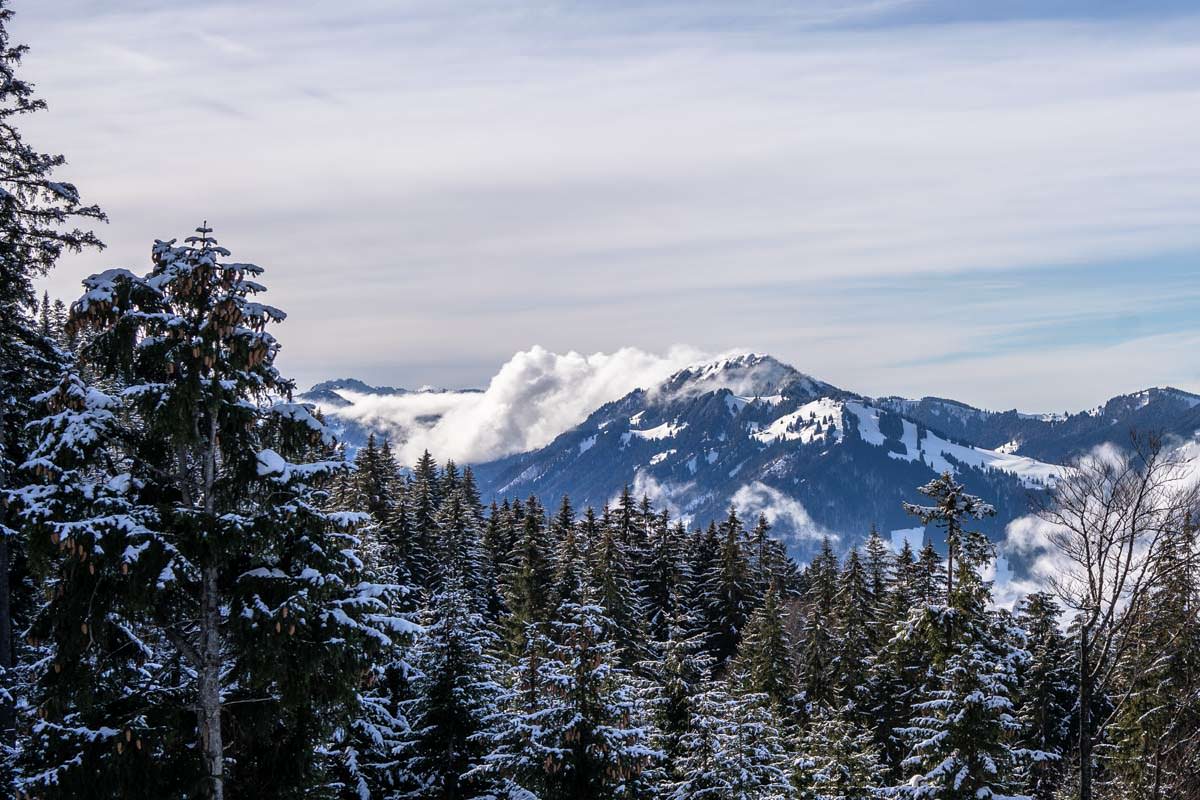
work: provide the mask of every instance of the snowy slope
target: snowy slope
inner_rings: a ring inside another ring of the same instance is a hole
[[[873,524],[910,541],[918,539],[900,501],[918,501],[915,488],[940,471],[950,471],[999,508],[998,517],[982,526],[997,535],[1008,521],[1027,512],[1031,493],[1045,489],[1071,456],[1105,442],[1125,444],[1131,428],[1164,430],[1189,439],[1200,429],[1200,397],[1175,389],[1150,389],[1118,397],[1090,411],[1071,414],[1029,414],[987,411],[944,398],[869,398],[820,381],[768,356],[747,354],[684,368],[547,430],[535,449],[492,460],[471,459],[486,499],[535,493],[550,499],[569,493],[577,503],[599,507],[615,498],[626,483],[697,522],[723,516],[732,502],[746,514],[766,513],[801,558],[826,534],[837,536],[843,547],[861,539]],[[322,384],[301,398],[319,404],[353,445],[363,442],[369,429],[401,442],[415,427],[437,424],[439,408],[462,401],[462,393],[423,396],[388,387],[376,390],[351,379]],[[395,398],[422,412],[374,426],[362,410],[373,403],[385,409]]]
[[[496,497],[536,493],[554,498],[568,492],[577,502],[600,506],[614,498],[627,483],[678,513],[700,522],[724,514],[731,502],[749,514],[768,513],[779,532],[802,558],[827,533],[848,544],[862,538],[873,523],[886,530],[902,530],[913,525],[901,509],[901,500],[918,500],[914,490],[938,471],[951,471],[1005,511],[1005,520],[1026,510],[1026,494],[1053,479],[1057,466],[1020,455],[987,449],[936,432],[867,398],[809,377],[767,356],[748,355],[682,370],[658,385],[638,390],[593,412],[584,422],[542,449],[476,466],[483,491]]]

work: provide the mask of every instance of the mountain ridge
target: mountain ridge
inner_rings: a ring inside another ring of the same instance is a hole
[[[1068,459],[1099,444],[1127,442],[1130,430],[1159,430],[1188,439],[1200,428],[1200,396],[1170,387],[1154,387],[1112,398],[1092,410],[1060,415],[985,410],[948,398],[869,397],[824,382],[768,355],[746,353],[681,368],[652,386],[638,388],[597,407],[580,423],[558,433],[545,446],[472,464],[485,500],[537,494],[547,499],[569,494],[576,503],[602,507],[628,485],[698,523],[723,515],[731,502],[748,514],[766,513],[796,556],[806,558],[825,534],[847,547],[862,539],[873,524],[904,539],[916,523],[901,511],[901,502],[921,500],[915,489],[941,470],[954,471],[970,490],[996,505],[999,514],[980,527],[997,540],[1008,522],[1028,511],[1030,496],[1043,490]],[[341,408],[325,392],[349,404],[362,382],[346,379],[321,384],[298,398],[321,406],[336,419]],[[349,438],[366,436],[360,425]]]

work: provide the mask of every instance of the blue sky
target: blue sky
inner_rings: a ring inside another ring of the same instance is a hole
[[[272,301],[289,311],[283,366],[304,383],[346,373],[390,384],[481,385],[515,352],[539,344],[555,351],[610,352],[627,345],[660,354],[679,344],[713,353],[740,347],[773,354],[827,381],[866,393],[950,396],[987,407],[1058,411],[1092,406],[1113,394],[1162,383],[1199,391],[1200,209],[1200,15],[1193,3],[1041,2],[498,2],[296,1],[225,2],[146,0],[15,0],[14,35],[32,47],[24,69],[52,109],[26,126],[36,145],[68,154],[66,176],[110,213],[106,252],[67,259],[47,284],[56,295],[74,297],[81,276],[111,265],[144,267],[151,240],[183,235],[206,217],[237,257],[266,266]]]

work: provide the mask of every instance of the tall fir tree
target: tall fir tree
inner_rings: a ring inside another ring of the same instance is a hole
[[[948,472],[943,472],[940,476],[920,487],[917,491],[933,500],[933,504],[928,506],[909,503],[904,503],[904,510],[917,517],[924,525],[932,525],[944,531],[948,556],[947,569],[946,604],[950,605],[958,570],[969,571],[970,564],[978,561],[981,553],[988,547],[988,541],[984,535],[965,526],[972,519],[976,520],[995,515],[995,509],[980,498],[966,492],[965,487]],[[965,568],[960,562],[968,562]]]
[[[634,582],[634,568],[628,547],[621,535],[620,529],[609,526],[601,529],[598,541],[593,551],[590,581],[597,599],[614,626],[614,636],[622,666],[629,668],[640,659],[643,627],[637,593]]]
[[[732,696],[718,685],[713,685],[699,696],[691,728],[684,740],[684,756],[677,765],[681,778],[667,785],[664,795],[669,800],[709,800],[713,798],[727,798],[731,800],[786,800],[794,796],[790,772],[793,756],[779,730],[779,720],[772,714],[769,702],[762,696]]]
[[[701,622],[688,612],[680,597],[676,594],[668,624],[665,638],[651,643],[649,658],[639,666],[639,671],[647,680],[648,710],[653,723],[654,735],[653,746],[663,754],[664,780],[669,783],[683,778],[678,768],[687,754],[685,739],[694,726],[698,699],[707,687],[713,670],[713,658],[706,652]]]
[[[33,724],[24,787],[42,796],[83,796],[102,785],[113,794],[169,794],[189,785],[212,798],[261,792],[268,780],[274,793],[319,782],[317,753],[334,725],[352,713],[360,676],[373,649],[389,646],[413,625],[389,613],[388,588],[363,575],[349,528],[366,515],[325,512],[315,487],[345,466],[338,460],[292,463],[328,452],[329,435],[305,407],[286,401],[293,387],[272,364],[280,346],[265,327],[284,318],[281,311],[251,299],[262,290],[257,266],[231,262],[205,227],[183,244],[155,242],[152,269],[144,278],[118,268],[87,279],[87,292],[72,308],[71,325],[96,331],[84,356],[97,373],[120,375],[121,391],[108,395],[70,373],[37,399],[47,412],[35,425],[39,443],[24,468],[39,479],[21,492],[20,508],[39,571],[54,593],[33,626],[34,636],[47,642],[49,657],[34,696],[40,719]]]
[[[872,612],[874,599],[866,570],[857,550],[852,548],[846,557],[838,582],[837,592],[834,602],[835,621],[834,644],[835,658],[832,666],[838,678],[835,682],[838,706],[861,722],[868,719],[870,703],[867,694],[867,678],[871,663],[878,649],[878,643],[874,635],[875,616]]]
[[[67,357],[33,316],[38,304],[33,282],[53,269],[62,254],[104,247],[95,233],[80,227],[107,220],[98,206],[84,204],[75,185],[57,178],[56,171],[66,163],[64,156],[43,154],[25,140],[19,127],[23,117],[46,109],[45,102],[34,95],[33,86],[17,74],[28,47],[11,42],[10,29],[13,13],[7,0],[0,0],[0,498],[22,482],[16,470],[25,460],[30,447],[27,426],[35,414],[28,398],[50,387]],[[24,590],[26,551],[18,520],[0,502],[0,747],[15,744],[15,698],[19,693],[16,668],[18,644],[14,639],[14,618],[23,625],[33,609],[34,599]]]
[[[451,578],[442,592],[434,597],[422,621],[424,629],[411,658],[416,674],[413,684],[413,699],[406,704],[405,715],[411,727],[400,750],[400,773],[409,785],[404,797],[455,800],[476,797],[490,789],[487,779],[479,769],[487,750],[480,734],[486,730],[487,719],[494,712],[503,688],[498,681],[500,666],[495,654],[499,643],[476,607],[476,598],[460,584],[457,576]]]
[[[885,783],[884,772],[868,732],[838,712],[822,709],[815,717],[799,737],[794,772],[798,800],[873,800],[881,796]]]
[[[1200,791],[1200,548],[1195,529],[1188,524],[1168,533],[1170,541],[1160,562],[1156,566],[1151,594],[1130,635],[1132,641],[1118,667],[1118,692],[1128,697],[1118,708],[1111,726],[1106,756],[1109,790],[1119,795],[1153,800],[1197,796]]]
[[[543,514],[532,497],[524,515],[519,539],[514,550],[513,561],[508,574],[504,576],[504,597],[509,612],[506,621],[508,640],[516,653],[524,652],[529,646],[528,638],[531,627],[542,626],[550,620],[552,609],[553,560]]]
[[[1073,744],[1076,664],[1074,650],[1060,627],[1062,609],[1050,593],[1036,592],[1025,598],[1018,608],[1018,621],[1025,638],[1025,646],[1030,658],[1019,671],[1019,697],[1018,718],[1021,724],[1021,745],[1032,753],[1027,766],[1026,783],[1031,794],[1038,800],[1051,800],[1063,783],[1068,756]]]
[[[1021,726],[1016,716],[1018,671],[1029,658],[1021,646],[1023,634],[1010,630],[1011,617],[987,611],[991,591],[978,572],[991,552],[985,543],[972,542],[960,526],[955,576],[946,604],[914,608],[908,627],[900,635],[931,650],[934,670],[927,677],[910,727],[900,730],[909,740],[909,753],[900,766],[907,780],[893,790],[897,796],[925,800],[981,800],[1015,796],[1022,785],[1022,769],[1029,755],[1020,745]],[[980,508],[978,498],[947,490],[951,508]]]
[[[646,796],[650,790],[648,777],[660,754],[651,748],[645,712],[629,674],[617,665],[618,656],[613,624],[589,595],[583,603],[567,603],[550,627],[551,636],[528,635],[525,654],[515,667],[510,688],[499,712],[491,717],[492,727],[481,736],[491,750],[474,774],[497,782],[496,795],[513,799],[535,797],[545,800],[596,800]]]
[[[743,692],[764,697],[770,704],[775,714],[782,720],[793,722],[797,719],[799,694],[793,645],[790,639],[785,613],[777,587],[773,585],[769,588],[762,604],[750,617],[731,673]]]
[[[836,656],[836,605],[839,565],[829,538],[824,538],[820,551],[803,574],[803,587],[799,638],[801,685],[806,700],[810,705],[832,707],[837,706],[835,664]]]
[[[714,561],[706,566],[701,581],[702,590],[705,596],[705,616],[709,639],[709,646],[718,670],[724,670],[737,651],[746,623],[752,610],[754,589],[743,545],[744,533],[735,510],[732,506],[722,527],[720,545]]]

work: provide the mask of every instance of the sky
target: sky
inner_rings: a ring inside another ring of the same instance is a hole
[[[29,142],[69,158],[61,175],[109,213],[104,253],[68,257],[46,282],[51,294],[71,300],[85,275],[114,265],[145,271],[153,239],[185,236],[204,219],[236,257],[265,267],[270,302],[287,310],[281,366],[303,385],[340,375],[394,385],[484,386],[518,353],[639,353],[635,361],[742,349],[771,354],[834,385],[872,395],[947,396],[987,408],[1061,412],[1094,406],[1112,395],[1160,384],[1200,391],[1200,147],[1200,9],[1182,2],[663,1],[382,0],[217,2],[206,0],[14,0],[13,37],[31,46],[23,70],[51,109],[23,124]]]

